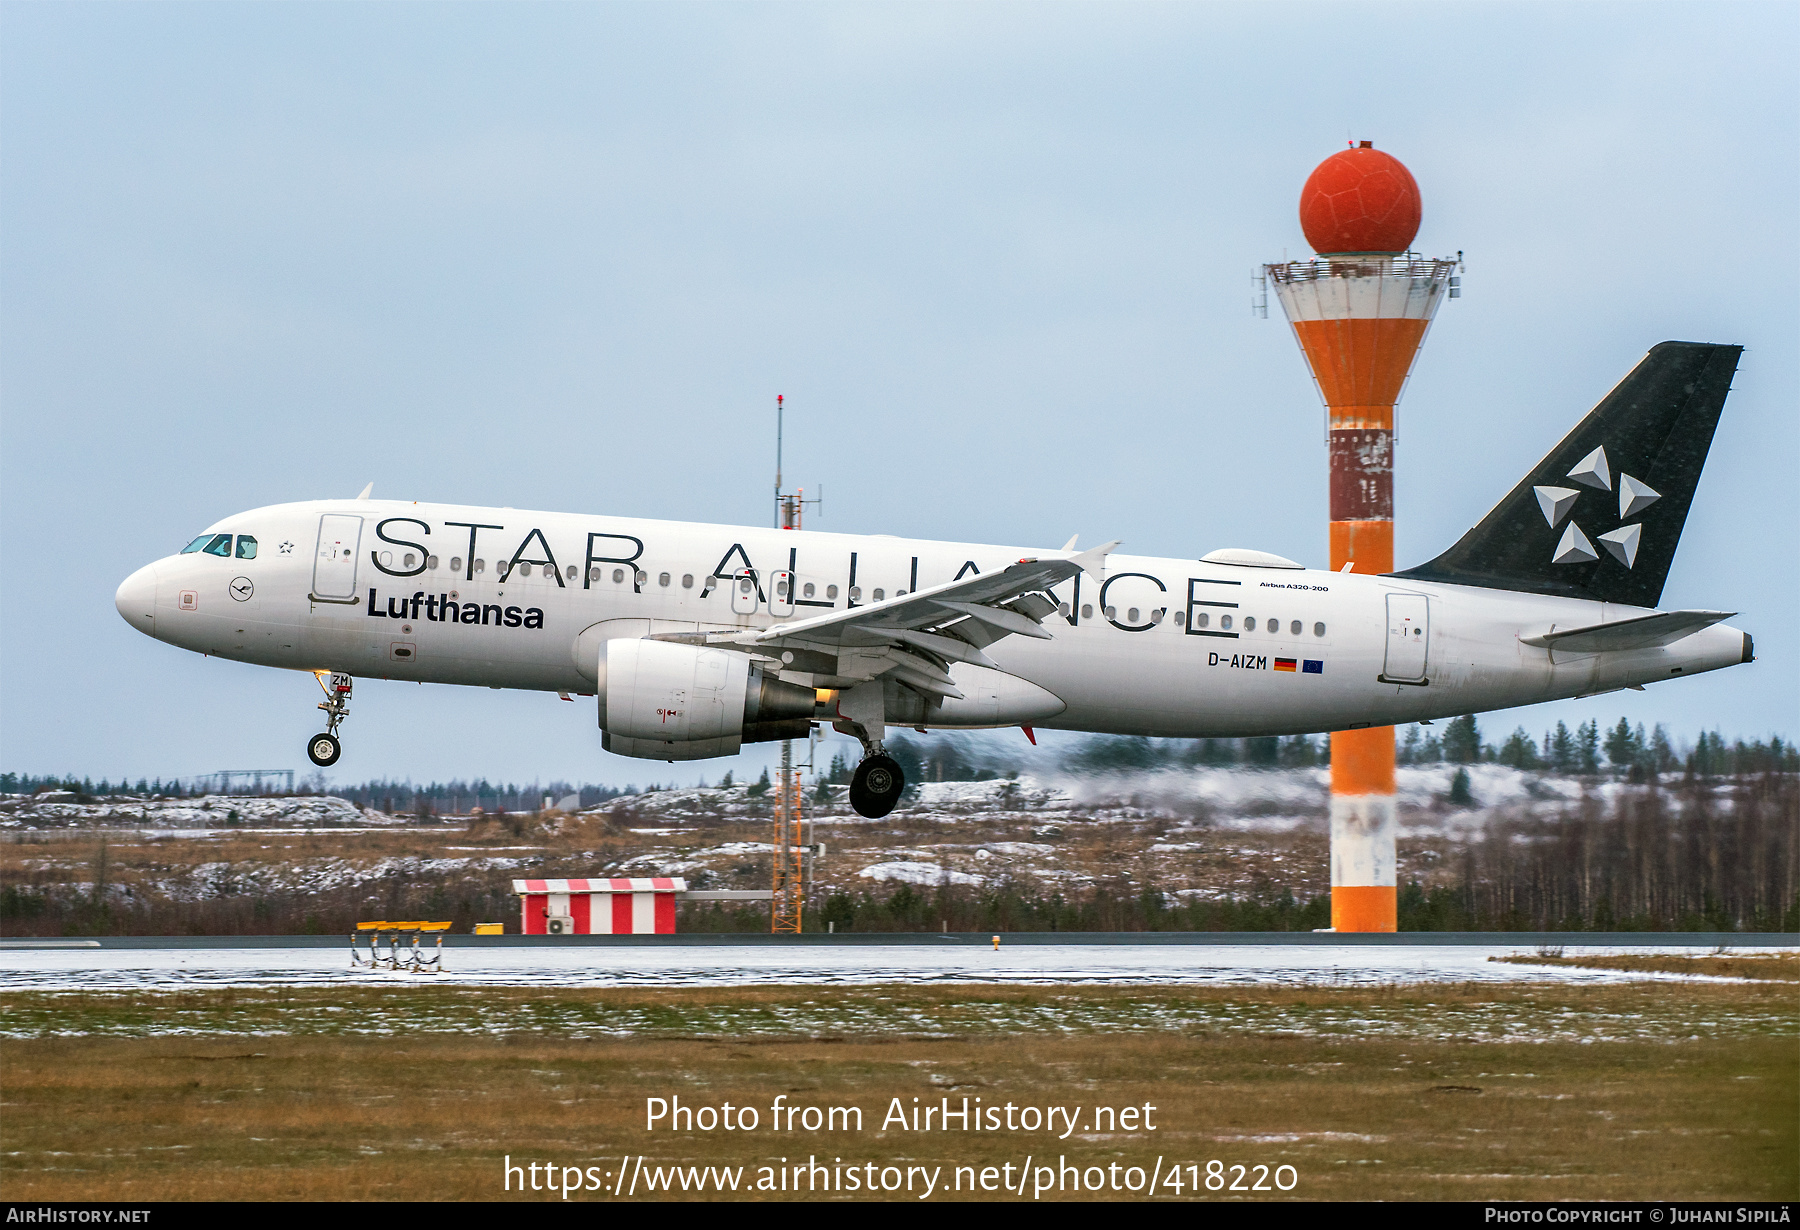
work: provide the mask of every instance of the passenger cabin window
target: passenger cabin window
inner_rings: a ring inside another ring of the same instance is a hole
[[[813,583],[806,583],[803,587],[803,596],[808,599],[814,598],[816,588]]]
[[[838,596],[839,588],[836,584],[827,585],[826,596],[828,600],[835,600]]]
[[[1313,627],[1313,632],[1316,637],[1323,637],[1326,633],[1326,625],[1322,622],[1316,622]]]
[[[434,571],[439,567],[439,557],[432,555],[427,555],[427,568]]]
[[[658,581],[659,586],[664,587],[668,587],[671,583],[671,574],[664,572],[659,574]]]
[[[1290,625],[1290,635],[1294,636],[1298,636],[1302,634],[1303,626],[1301,621],[1297,620],[1293,620]]]
[[[1194,626],[1200,628],[1207,628],[1210,621],[1210,617],[1208,613],[1202,612],[1195,617]]]
[[[878,602],[883,601],[885,597],[885,591],[881,588],[877,588],[872,591],[872,597],[873,601]]]
[[[417,562],[417,559],[414,553],[408,552],[403,555],[403,561],[402,566],[409,570],[414,568]]]
[[[850,601],[860,601],[862,596],[861,587],[853,586],[849,588],[848,596]]]
[[[1244,629],[1247,631],[1255,631],[1257,627],[1257,622],[1255,617],[1246,617],[1244,621]]]
[[[477,557],[474,562],[473,571],[477,574],[484,572],[485,566],[485,561]]]
[[[1106,606],[1103,610],[1104,617],[1109,620],[1116,620],[1116,607],[1112,606]]]
[[[1127,622],[1134,624],[1138,623],[1140,619],[1140,612],[1138,608],[1129,608],[1127,614]]]
[[[517,565],[518,571],[522,577],[529,577],[532,573],[532,565],[526,561]]]
[[[256,559],[257,543],[254,537],[247,535],[238,535],[236,543],[236,557],[240,559]]]
[[[693,574],[684,574],[682,578],[682,587],[689,590],[693,587],[695,579]]]
[[[636,585],[640,587],[647,583],[648,579],[648,573],[637,569],[634,573],[634,580]]]
[[[450,564],[450,570],[454,572],[460,572],[462,569],[462,561],[461,557],[452,557]]]
[[[1230,630],[1233,625],[1233,617],[1227,614],[1221,617],[1220,625],[1222,629]]]
[[[776,592],[779,597],[786,598],[789,592],[789,581],[783,580],[776,583]]]
[[[612,579],[615,584],[623,584],[625,577],[623,569],[613,569]]]
[[[1093,608],[1092,604],[1083,604],[1081,608],[1081,618],[1090,619],[1093,617]]]
[[[1185,612],[1177,611],[1174,616],[1174,622],[1177,627],[1183,627],[1185,624]]]
[[[576,578],[577,574],[577,567],[573,565],[568,565],[565,570],[565,575],[568,580],[572,580]]]

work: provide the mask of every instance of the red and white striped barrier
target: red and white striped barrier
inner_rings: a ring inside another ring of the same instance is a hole
[[[683,879],[659,877],[655,878],[560,879],[513,880],[513,890],[521,896],[523,933],[529,935],[564,934],[671,934],[675,932],[676,894],[688,891]]]

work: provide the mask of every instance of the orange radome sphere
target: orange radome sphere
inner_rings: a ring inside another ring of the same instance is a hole
[[[1313,172],[1303,187],[1299,208],[1301,225],[1307,240],[1317,254],[1396,254],[1408,250],[1422,220],[1419,187],[1405,166],[1389,154],[1373,149],[1367,141],[1359,147],[1343,150],[1326,159]]]

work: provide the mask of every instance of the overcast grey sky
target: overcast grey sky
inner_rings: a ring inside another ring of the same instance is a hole
[[[1144,5],[0,4],[0,479],[4,768],[115,776],[304,764],[317,690],[309,677],[200,658],[133,633],[111,605],[119,580],[225,514],[266,503],[352,494],[372,479],[378,495],[713,521],[767,522],[775,393],[789,398],[788,477],[827,493],[820,528],[1049,546],[1122,537],[1130,551],[1184,556],[1248,545],[1325,565],[1323,413],[1286,324],[1248,312],[1258,263],[1305,253],[1295,203],[1310,168],[1354,137],[1406,161],[1425,197],[1420,251],[1467,254],[1466,295],[1442,311],[1402,404],[1397,485],[1399,564],[1430,558],[1472,524],[1655,342],[1674,337],[1748,346],[1663,603],[1740,610],[1759,663],[1653,689],[1484,717],[1487,733],[1617,716],[1748,736],[1800,733],[1796,247],[1796,5]],[[665,781],[671,769],[602,754],[590,709],[535,694],[369,683],[359,688],[339,775]]]

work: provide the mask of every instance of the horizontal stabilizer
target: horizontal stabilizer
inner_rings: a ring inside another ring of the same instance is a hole
[[[1670,644],[1732,616],[1735,612],[1696,610],[1680,610],[1529,636],[1519,637],[1523,644],[1571,652],[1591,653],[1649,648]]]

